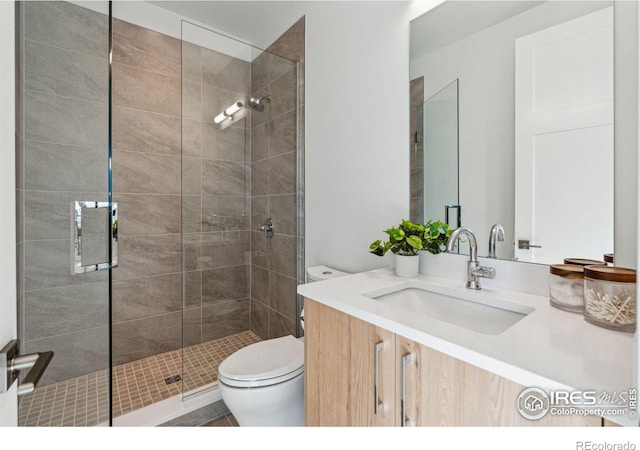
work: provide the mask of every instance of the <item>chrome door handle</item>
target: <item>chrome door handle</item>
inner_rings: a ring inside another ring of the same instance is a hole
[[[384,341],[380,341],[375,344],[374,349],[374,414],[378,414],[382,412],[384,408],[383,402],[379,400],[379,355],[380,351],[384,348]]]
[[[24,395],[33,392],[52,359],[54,355],[53,351],[42,352],[23,355],[18,355],[19,349],[19,340],[13,340],[0,351],[0,394],[9,390],[13,383],[18,377],[18,372],[25,370],[29,370],[25,378],[18,386],[17,395]]]
[[[412,357],[411,353],[407,353],[401,357],[401,398],[400,402],[401,408],[401,427],[408,427],[413,426],[412,421],[406,417],[406,368],[407,364],[411,361]]]
[[[71,233],[71,250],[72,254],[71,263],[71,274],[78,274],[107,269],[118,267],[118,202],[110,202],[75,201],[71,203],[72,214]],[[83,265],[82,260],[82,213],[83,209],[100,209],[102,208],[109,210],[110,220],[110,226],[109,233],[111,241],[111,252],[110,261],[96,264]]]
[[[540,245],[532,244],[531,245],[529,240],[518,240],[518,249],[523,249],[538,248],[542,248],[542,246]]]

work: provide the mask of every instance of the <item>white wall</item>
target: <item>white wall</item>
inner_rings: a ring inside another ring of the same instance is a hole
[[[306,15],[306,147],[305,151],[306,251],[306,266],[323,264],[351,272],[362,271],[387,265],[389,261],[367,253],[371,241],[385,237],[381,230],[396,225],[409,214],[409,155],[408,149],[409,127],[409,4],[402,2],[352,2],[312,8]]]
[[[515,39],[520,37],[602,8],[602,4],[583,2],[549,2],[536,7],[412,62],[410,66],[410,79],[425,76],[425,100],[455,79],[459,78],[460,106],[459,116],[460,134],[460,200],[463,223],[475,232],[480,254],[487,254],[489,231],[493,223],[501,223],[505,229],[505,241],[496,245],[498,258],[513,258],[514,226],[514,91]]]
[[[17,337],[16,259],[15,183],[15,46],[14,1],[0,2],[0,208],[3,212],[0,225],[0,348]],[[12,395],[0,393],[0,426],[11,426],[17,424],[17,405],[14,385]]]

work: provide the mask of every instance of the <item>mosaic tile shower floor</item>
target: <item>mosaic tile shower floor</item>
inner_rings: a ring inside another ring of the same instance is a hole
[[[182,366],[183,351],[181,349],[157,355],[122,365],[113,368],[113,417],[117,417],[157,402],[201,387],[216,381],[218,365],[229,355],[241,348],[262,340],[250,330],[230,336],[189,347],[184,349],[184,372]],[[107,370],[37,388],[34,393],[22,397],[20,401],[18,422],[20,426],[95,426],[107,422],[109,410]],[[181,377],[168,384],[165,380],[177,375]]]

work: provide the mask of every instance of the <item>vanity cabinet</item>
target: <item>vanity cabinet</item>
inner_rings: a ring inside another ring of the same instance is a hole
[[[305,302],[305,424],[309,426],[600,426],[602,421],[599,417],[561,416],[548,415],[535,422],[522,418],[516,408],[516,399],[525,387],[506,379],[307,298]]]

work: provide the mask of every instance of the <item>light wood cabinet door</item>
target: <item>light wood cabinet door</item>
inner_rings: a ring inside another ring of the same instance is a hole
[[[394,360],[395,354],[395,334],[358,319],[351,317],[350,324],[350,350],[351,354],[350,363],[349,392],[350,420],[351,426],[395,426],[395,388],[396,384]]]
[[[305,299],[305,422],[306,426],[350,426],[349,411],[349,378],[350,356],[349,342],[350,316],[316,302]]]

